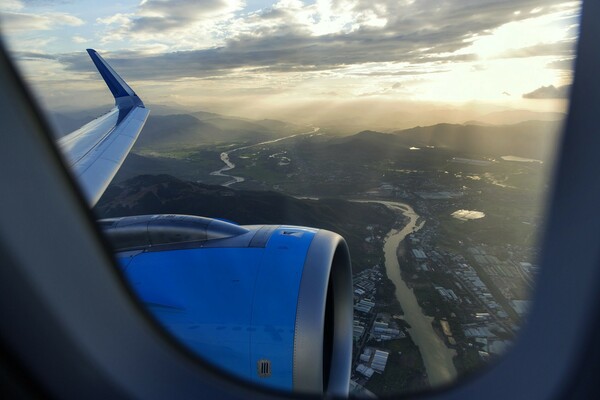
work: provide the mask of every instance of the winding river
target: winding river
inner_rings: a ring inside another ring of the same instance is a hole
[[[320,129],[319,127],[315,127],[310,131],[296,134],[276,139],[240,147],[221,153],[220,156],[221,161],[226,165],[218,170],[217,170],[210,173],[210,175],[231,178],[230,180],[222,184],[222,186],[229,187],[237,183],[245,181],[245,178],[238,176],[231,175],[225,172],[228,172],[232,170],[237,166],[230,160],[229,155],[234,152],[262,145],[270,144],[278,142],[300,136],[317,133]]]
[[[409,330],[411,337],[420,350],[431,387],[439,386],[453,381],[457,374],[453,361],[455,350],[448,348],[432,327],[433,317],[426,316],[419,305],[413,290],[409,288],[402,279],[397,253],[397,249],[406,236],[421,229],[425,225],[425,220],[417,226],[418,215],[409,205],[397,202],[379,201],[360,201],[364,202],[376,202],[384,205],[396,212],[400,213],[409,218],[407,225],[401,230],[392,229],[387,235],[384,246],[385,264],[387,276],[396,286],[396,296],[404,312],[404,319],[412,326]]]
[[[411,337],[419,348],[426,368],[430,384],[432,388],[450,382],[455,378],[457,373],[452,359],[456,353],[454,349],[449,349],[434,330],[431,324],[433,317],[426,316],[419,305],[413,290],[409,288],[402,279],[397,254],[398,247],[408,234],[415,232],[422,228],[425,222],[424,220],[417,226],[418,215],[409,205],[400,203],[382,201],[381,203],[393,210],[401,213],[411,219],[402,230],[393,230],[388,233],[384,247],[386,274],[396,287],[396,296],[404,312],[404,319],[412,326],[409,330]]]

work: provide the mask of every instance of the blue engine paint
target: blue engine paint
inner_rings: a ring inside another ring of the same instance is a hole
[[[133,289],[160,323],[182,343],[207,361],[239,377],[278,389],[292,390],[292,378],[295,318],[299,287],[306,254],[317,230],[293,227],[280,227],[274,230],[265,247],[201,248],[134,253],[122,253],[117,255],[126,277]],[[257,362],[263,359],[271,360],[272,372],[270,377],[258,377]]]
[[[251,362],[255,367],[260,359],[269,359],[272,364],[272,376],[268,378],[258,378],[256,371],[251,375],[253,381],[271,385],[278,388],[292,390],[294,340],[297,300],[304,264],[308,250],[316,231],[302,228],[290,227],[279,227],[272,235],[269,240],[262,260],[254,293],[252,317],[252,326],[257,330],[253,332],[251,346]]]

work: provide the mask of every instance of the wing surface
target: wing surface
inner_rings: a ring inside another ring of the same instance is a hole
[[[86,50],[115,98],[115,107],[106,114],[94,120],[57,141],[71,167],[72,172],[76,178],[90,206],[95,205],[115,175],[137,139],[150,113],[141,100],[127,84],[94,49]]]

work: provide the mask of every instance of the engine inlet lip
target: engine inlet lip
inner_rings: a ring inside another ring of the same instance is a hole
[[[324,230],[319,230],[312,241],[306,257],[298,295],[294,342],[293,392],[316,393],[325,393],[335,396],[347,396],[349,390],[348,383],[351,371],[352,335],[352,279],[350,258],[346,242],[340,235]],[[325,317],[328,292],[329,287],[331,290],[333,329],[330,349],[324,354]],[[324,364],[329,365],[329,371],[323,371]]]

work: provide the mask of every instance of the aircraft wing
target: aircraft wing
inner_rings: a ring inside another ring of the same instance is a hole
[[[94,49],[86,49],[89,55],[115,98],[115,107],[106,114],[94,120],[62,138],[58,142],[90,206],[95,205],[115,175],[137,139],[150,113],[141,100],[127,84]]]

